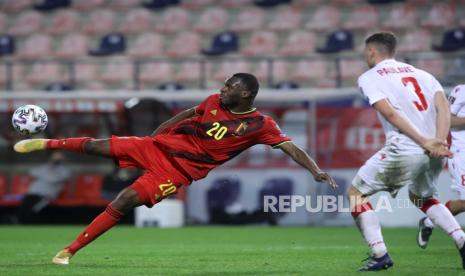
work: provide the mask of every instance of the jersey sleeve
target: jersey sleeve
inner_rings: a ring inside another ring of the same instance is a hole
[[[283,144],[287,142],[290,142],[291,140],[287,135],[283,133],[277,124],[273,119],[269,117],[265,117],[265,123],[260,139],[260,143],[272,146],[273,148],[277,148]]]
[[[208,103],[209,102],[215,99],[215,98],[219,98],[219,94],[213,94],[215,95],[211,95],[208,97],[198,105],[195,109],[196,114],[201,115],[203,114],[205,110]]]
[[[387,98],[387,96],[375,85],[376,81],[368,78],[367,75],[362,75],[358,80],[358,84],[360,91],[365,98],[369,101],[370,105],[372,105],[377,102],[383,99]]]
[[[451,112],[453,115],[457,115],[458,113],[465,104],[465,89],[463,85],[454,88],[450,94],[449,97],[450,106]]]

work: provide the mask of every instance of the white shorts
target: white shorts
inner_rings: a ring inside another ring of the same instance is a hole
[[[437,191],[436,186],[440,172],[441,172],[445,163],[444,159],[431,158],[425,154],[409,154],[392,146],[386,145],[369,159],[360,169],[351,184],[364,195],[371,195],[379,191],[389,191],[394,198],[402,187],[409,185],[409,191],[418,196],[424,198],[433,196],[437,196]]]
[[[452,183],[451,187],[453,191],[457,192],[459,199],[465,199],[465,151],[458,150],[454,152],[454,157],[448,160],[448,167],[451,177]]]

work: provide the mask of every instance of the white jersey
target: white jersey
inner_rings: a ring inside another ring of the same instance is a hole
[[[450,108],[452,114],[458,117],[465,117],[465,85],[457,85],[452,91],[449,96]],[[465,150],[465,128],[451,128],[451,134],[452,138],[451,151],[455,151],[459,149]]]
[[[432,75],[409,64],[399,62],[393,59],[388,59],[381,62],[361,75],[358,80],[358,84],[361,92],[368,100],[371,105],[383,99],[387,99],[396,111],[400,113],[420,134],[427,138],[434,138],[436,134],[436,119],[437,115],[434,103],[434,96],[436,92],[444,93],[441,84]],[[387,121],[379,112],[378,115],[384,130],[386,138],[386,144],[394,145],[405,154],[414,153],[423,153],[424,151],[420,146]]]

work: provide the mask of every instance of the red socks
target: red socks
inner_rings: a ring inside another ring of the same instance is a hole
[[[97,238],[102,234],[114,226],[120,220],[123,215],[122,213],[115,209],[109,204],[104,212],[103,212],[92,221],[85,229],[76,239],[73,243],[66,248],[73,254]]]
[[[81,137],[77,138],[55,139],[50,139],[47,143],[47,148],[52,149],[61,149],[83,153],[84,151],[83,147],[85,143],[91,139],[93,139],[89,137]]]

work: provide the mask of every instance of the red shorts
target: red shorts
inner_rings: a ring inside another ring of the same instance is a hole
[[[118,163],[118,166],[122,168],[137,167],[145,170],[144,174],[135,181],[131,186],[138,194],[142,203],[149,207],[151,207],[164,198],[177,193],[179,187],[185,185],[189,185],[192,181],[189,177],[177,170],[171,159],[167,156],[165,152],[160,149],[153,142],[155,138],[149,137],[124,137],[112,136],[110,145],[112,155]]]

